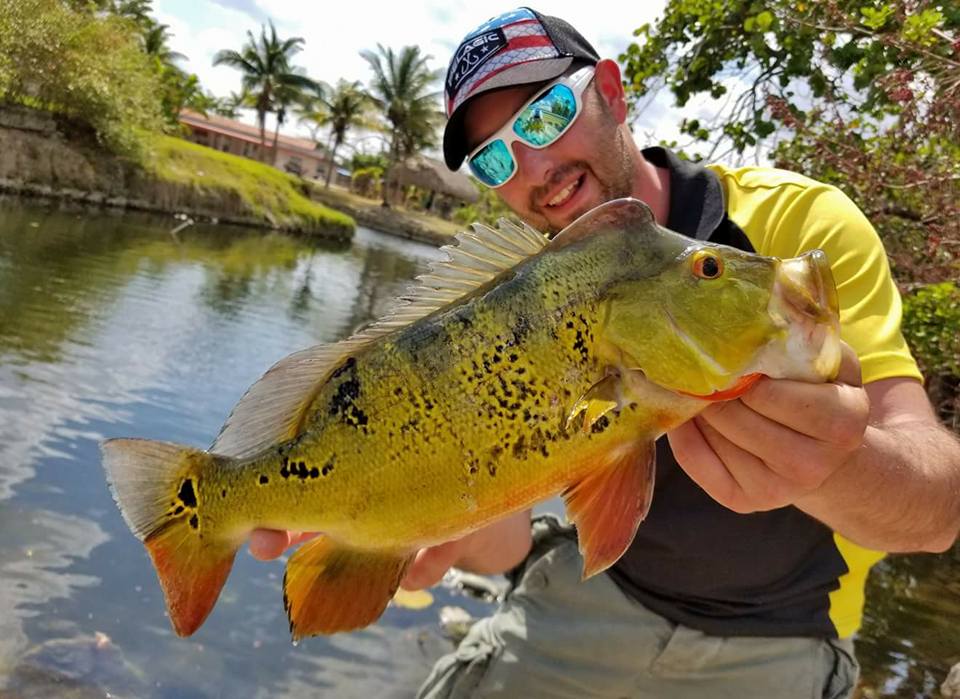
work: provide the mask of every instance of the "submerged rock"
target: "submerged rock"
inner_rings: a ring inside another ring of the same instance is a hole
[[[960,699],[960,663],[958,663],[951,668],[945,681],[941,684],[940,691],[942,695],[945,699]]]
[[[119,698],[143,696],[147,690],[144,675],[126,659],[121,651],[106,634],[97,631],[95,634],[76,637],[51,639],[27,651],[9,676],[7,688],[17,699],[47,699],[54,696],[60,699],[88,699],[108,697]]]

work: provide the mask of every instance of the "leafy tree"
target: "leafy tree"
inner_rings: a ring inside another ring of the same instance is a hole
[[[46,110],[92,127],[98,140],[112,150],[134,156],[142,154],[141,131],[162,129],[160,101],[161,85],[151,62],[141,48],[136,30],[129,22],[119,17],[92,12],[88,3],[76,9],[61,0],[0,0],[0,100]]]
[[[659,90],[668,88],[678,106],[688,106],[694,98],[715,98],[715,117],[703,122],[690,117],[680,125],[690,140],[683,149],[705,149],[706,158],[736,157],[750,150],[782,166],[839,186],[864,210],[883,238],[901,289],[911,295],[926,284],[956,280],[960,265],[960,5],[922,0],[769,0],[670,0],[660,20],[636,29],[638,40],[623,53],[625,83],[637,108]],[[904,331],[930,374],[954,375],[955,368],[933,355],[924,360],[930,328],[907,317]],[[948,297],[941,294],[921,296],[926,301],[905,304],[908,316]],[[944,326],[942,331],[955,337],[957,328]],[[922,328],[927,338],[912,334],[911,328]],[[960,409],[960,394],[954,393],[954,405]]]
[[[288,96],[298,89],[310,89],[316,84],[292,65],[291,60],[302,48],[305,39],[297,37],[280,40],[271,21],[269,35],[262,25],[259,40],[251,32],[247,32],[248,41],[239,51],[224,49],[215,54],[213,65],[229,65],[242,72],[242,89],[249,93],[257,114],[257,122],[260,129],[261,153],[266,151],[265,123],[267,113],[289,106]]]
[[[389,125],[390,131],[388,158],[390,169],[398,162],[428,147],[436,145],[438,127],[443,117],[438,100],[439,92],[432,88],[441,77],[441,71],[431,69],[428,65],[429,56],[421,54],[418,46],[405,46],[397,53],[378,44],[376,53],[367,49],[360,54],[369,64],[374,74],[368,91]],[[388,186],[383,188],[383,205],[388,205]]]

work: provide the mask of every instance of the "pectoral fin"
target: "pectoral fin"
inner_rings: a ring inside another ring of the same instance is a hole
[[[624,403],[620,388],[620,377],[615,375],[608,375],[596,383],[581,396],[573,406],[567,418],[566,428],[569,432],[575,419],[582,412],[584,416],[581,426],[581,432],[589,432],[591,427],[604,415],[613,410],[619,410]]]
[[[414,552],[365,551],[343,547],[322,534],[301,546],[291,557],[287,565],[284,581],[284,602],[294,640],[317,634],[329,634],[365,627],[378,619],[395,593],[406,569],[414,557]]]
[[[654,486],[655,468],[655,444],[651,442],[634,442],[619,446],[609,454],[607,460],[587,476],[567,489],[563,494],[568,517],[577,527],[580,551],[584,558],[583,579],[588,578],[606,569],[618,560],[630,545],[639,525],[649,510]]]

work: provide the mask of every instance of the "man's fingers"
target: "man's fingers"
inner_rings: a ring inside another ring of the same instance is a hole
[[[690,420],[667,433],[671,448],[677,461],[691,479],[709,495],[722,505],[737,512],[745,512],[744,505],[744,495],[740,486],[706,440],[694,420]]]
[[[283,554],[286,549],[316,536],[315,532],[296,532],[266,529],[256,529],[251,535],[249,546],[251,554],[259,560],[270,560],[278,557]]]
[[[853,348],[844,342],[841,342],[841,362],[835,382],[842,383],[853,386],[862,386],[862,378],[860,362]]]
[[[286,531],[271,530],[265,529],[258,529],[252,533],[249,544],[250,553],[256,558],[260,560],[270,560],[276,558],[282,554],[291,543],[291,533]]]
[[[407,590],[417,590],[430,587],[438,583],[443,577],[446,572],[460,558],[461,548],[460,541],[453,541],[438,546],[419,550],[415,559],[408,569],[400,586]]]

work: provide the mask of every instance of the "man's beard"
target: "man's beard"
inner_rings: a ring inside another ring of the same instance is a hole
[[[535,203],[566,178],[573,171],[581,171],[592,175],[600,186],[600,200],[585,204],[580,210],[574,211],[566,225],[595,207],[610,200],[631,196],[633,192],[633,170],[622,129],[616,128],[614,140],[597,149],[596,167],[585,161],[573,161],[554,171],[549,181],[531,192],[529,205],[531,210],[538,213],[545,221],[549,221],[542,208]],[[548,223],[546,232],[552,237],[561,230]]]

